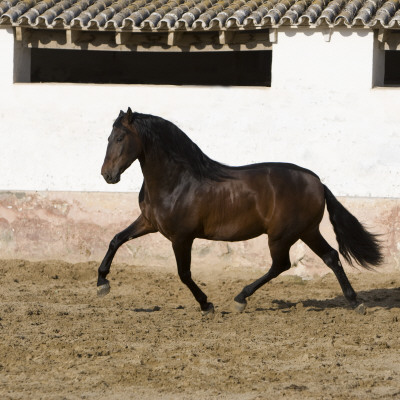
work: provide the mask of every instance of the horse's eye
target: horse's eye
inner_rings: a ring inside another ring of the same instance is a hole
[[[118,142],[122,142],[123,138],[123,136],[121,136],[117,138],[116,141]]]

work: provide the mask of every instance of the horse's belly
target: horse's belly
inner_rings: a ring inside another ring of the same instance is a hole
[[[212,221],[207,221],[204,227],[204,238],[211,240],[232,241],[238,241],[247,240],[258,236],[266,232],[264,224],[255,218],[251,218],[247,215],[243,214],[243,215],[232,216],[231,218],[216,218]]]

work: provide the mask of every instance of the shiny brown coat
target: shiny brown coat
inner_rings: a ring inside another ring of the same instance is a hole
[[[159,232],[172,242],[180,278],[188,286],[204,312],[213,311],[213,305],[191,278],[190,267],[192,244],[195,238],[224,241],[242,241],[267,233],[273,263],[268,273],[243,289],[235,298],[239,309],[244,309],[247,297],[271,279],[290,268],[289,249],[299,239],[303,240],[335,273],[346,297],[352,306],[357,306],[357,298],[341,266],[337,252],[321,236],[319,229],[326,202],[335,229],[340,251],[349,262],[352,258],[365,267],[379,264],[382,258],[378,242],[336,199],[313,172],[288,163],[263,163],[238,167],[227,166],[210,159],[176,126],[161,118],[132,112],[129,108],[127,113],[121,112],[113,126],[102,170],[103,177],[109,183],[118,183],[121,174],[138,158],[145,179],[139,195],[141,214],[133,224],[115,236],[99,269],[98,286],[100,296],[109,292],[110,286],[106,278],[113,258],[118,248],[128,240],[153,232]],[[361,245],[350,238],[355,234],[361,238]]]

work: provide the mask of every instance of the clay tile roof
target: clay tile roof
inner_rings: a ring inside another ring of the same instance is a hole
[[[76,1],[68,0],[0,0],[0,26],[29,27],[67,29],[122,31],[155,31],[191,30],[204,31],[208,30],[274,28],[281,26],[295,26],[314,27],[319,26],[334,27],[338,26],[380,28],[400,28],[400,0],[196,0],[80,0]]]

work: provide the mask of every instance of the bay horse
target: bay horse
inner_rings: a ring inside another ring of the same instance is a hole
[[[107,277],[114,256],[121,245],[130,240],[154,232],[159,232],[171,241],[180,279],[189,288],[204,314],[215,311],[213,305],[191,277],[191,249],[195,238],[222,241],[243,241],[266,233],[273,264],[267,273],[244,288],[234,299],[238,311],[243,311],[247,303],[246,299],[266,283],[291,267],[289,252],[292,245],[300,239],[310,247],[334,273],[349,304],[354,308],[360,304],[340,262],[338,252],[329,245],[320,233],[319,227],[326,203],[341,255],[352,265],[352,259],[365,268],[379,265],[383,260],[381,246],[377,236],[368,232],[363,226],[334,196],[313,172],[290,163],[263,163],[234,167],[228,166],[208,158],[188,136],[172,123],[159,117],[133,112],[129,107],[126,113],[122,111],[114,122],[101,172],[107,183],[112,184],[119,182],[121,175],[135,160],[139,160],[144,179],[139,195],[140,216],[129,226],[114,237],[98,270],[98,296],[106,295],[111,289]]]

